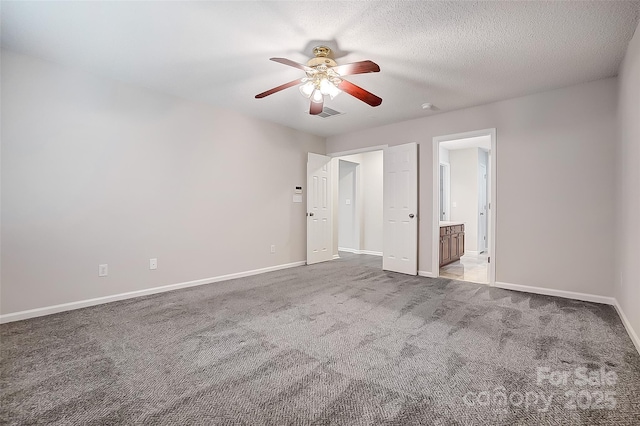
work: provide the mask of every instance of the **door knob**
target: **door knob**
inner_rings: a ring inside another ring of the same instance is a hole
[[[409,214],[409,218],[414,218],[414,214]]]
[[[308,214],[310,215],[308,216],[314,216],[314,213],[312,212]]]

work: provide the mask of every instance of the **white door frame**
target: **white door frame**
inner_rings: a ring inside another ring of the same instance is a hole
[[[443,198],[446,205],[446,218],[440,218],[441,211],[438,212],[438,218],[445,220],[450,220],[450,210],[451,206],[450,195],[450,163],[442,163],[441,161],[439,166],[441,169],[444,168],[444,173],[446,180],[449,185],[446,185],[443,187],[444,191]],[[440,210],[443,208],[440,206]]]
[[[381,145],[351,150],[326,154],[327,156],[332,157],[340,157],[357,154],[375,151],[379,151],[383,150],[390,145],[386,144],[385,145]]]
[[[496,141],[496,128],[491,128],[475,131],[438,136],[433,138],[433,203],[432,246],[432,273],[433,277],[439,277],[439,242],[440,228],[439,224],[440,208],[439,204],[440,180],[440,165],[439,144],[446,141],[483,136],[490,136],[491,142],[491,146],[490,167],[488,167],[488,176],[490,180],[490,201],[488,213],[490,216],[490,226],[488,233],[490,239],[489,244],[489,254],[490,258],[489,269],[489,285],[494,287],[496,275],[496,241],[497,193],[496,189],[497,177],[497,169],[496,164],[497,160]]]
[[[489,178],[487,164],[478,164],[479,177],[478,178],[480,183],[484,182],[484,186],[479,185],[479,192],[484,196],[484,204],[480,203],[478,205],[478,249],[479,254],[488,250],[488,246],[486,240],[489,236],[488,217],[489,213],[488,208],[488,197],[487,182]],[[482,234],[482,230],[484,230],[484,234]],[[484,240],[480,238],[484,236]]]

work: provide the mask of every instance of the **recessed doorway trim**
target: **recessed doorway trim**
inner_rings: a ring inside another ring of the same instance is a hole
[[[488,235],[490,236],[489,245],[489,254],[490,258],[489,269],[489,286],[495,285],[496,267],[496,228],[497,206],[497,170],[496,129],[492,128],[474,131],[433,137],[433,162],[432,166],[433,174],[433,199],[432,203],[433,207],[432,242],[432,276],[437,278],[439,275],[439,266],[440,204],[440,142],[483,136],[489,136],[491,140],[490,165],[489,169],[490,187],[490,217]]]

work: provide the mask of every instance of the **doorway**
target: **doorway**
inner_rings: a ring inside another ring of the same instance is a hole
[[[353,253],[382,255],[382,269],[417,276],[418,166],[418,146],[415,142],[401,145],[373,147],[349,152],[335,153],[331,157],[309,153],[307,170],[308,186],[307,207],[307,264],[339,258],[338,248],[347,249]],[[352,247],[340,246],[340,227],[338,222],[341,210],[346,217],[362,210],[363,216],[349,222],[360,229],[343,230],[342,234],[350,237]],[[361,162],[367,155],[375,155],[379,159],[377,167],[364,166]],[[342,175],[346,195],[341,197],[339,189],[341,160],[344,168]],[[318,214],[326,211],[325,206],[329,206],[331,219],[318,218]],[[379,184],[372,183],[367,176],[372,170]],[[327,241],[331,241],[333,256],[324,249]],[[383,220],[368,220],[369,213],[374,213]],[[373,197],[369,191],[373,189],[377,193]],[[367,207],[374,202],[378,207]],[[341,209],[340,204],[351,207]],[[351,157],[360,154],[360,158]]]
[[[363,153],[376,154],[370,151],[381,151],[379,157],[382,168],[377,168],[377,176],[382,185],[361,184],[369,169],[360,165],[361,173],[356,173],[355,193],[344,199],[344,204],[362,199],[363,211],[381,212],[377,208],[370,209],[363,206],[369,200],[376,199],[382,201],[382,227],[379,221],[359,220],[360,232],[361,248],[352,248],[353,252],[364,254],[382,254],[382,266],[384,270],[417,276],[418,204],[418,143],[408,143],[399,145],[369,148],[346,153],[334,153],[332,157],[312,153],[308,153],[307,174],[308,187],[307,198],[307,265],[338,258],[339,236],[338,217],[338,190],[340,159],[354,163],[358,162],[344,156]],[[372,224],[379,231],[377,240],[382,242],[381,251],[369,249],[367,226],[362,224]],[[381,196],[371,197],[365,193],[365,188],[381,188]],[[326,247],[334,247],[328,251]]]
[[[383,163],[384,155],[383,150],[378,149],[359,153],[334,157],[333,161],[337,168],[334,200],[336,208],[334,209],[335,227],[334,233],[336,241],[334,255],[349,253],[382,256],[383,252]]]
[[[361,163],[338,158],[338,200],[337,207],[338,251],[342,251],[354,253],[360,253],[363,246],[364,241],[361,223],[366,220],[362,207],[363,189],[361,185]]]
[[[495,281],[495,147],[495,128],[478,131],[437,137],[433,139],[434,167],[434,251],[433,260],[435,275],[463,281],[468,281],[493,285]]]

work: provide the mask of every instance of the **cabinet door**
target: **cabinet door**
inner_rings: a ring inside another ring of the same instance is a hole
[[[465,250],[465,235],[463,231],[462,233],[458,234],[458,257],[460,257],[464,256]]]
[[[451,260],[455,260],[459,258],[458,252],[458,248],[459,244],[458,237],[459,234],[453,234],[449,237],[451,238],[450,246],[451,244],[450,250],[451,254],[450,256]]]
[[[445,235],[441,237],[440,248],[440,266],[450,262],[451,258],[450,235]]]

